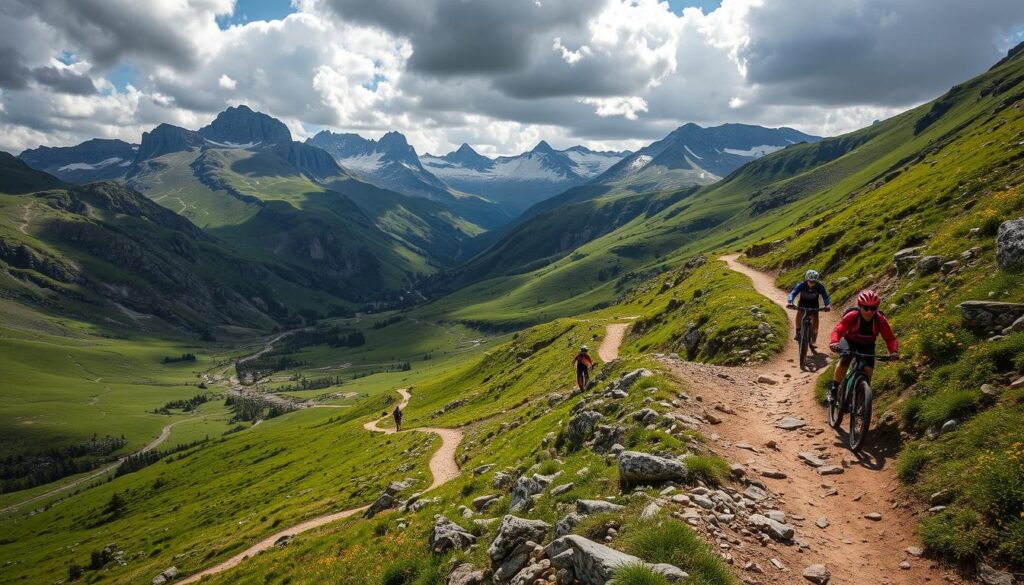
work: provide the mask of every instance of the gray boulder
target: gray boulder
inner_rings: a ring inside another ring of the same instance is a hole
[[[378,513],[382,511],[396,506],[398,502],[395,496],[409,486],[404,482],[391,482],[384,490],[377,500],[368,508],[364,515],[367,518],[371,518]]]
[[[533,502],[531,496],[541,493],[544,489],[544,485],[534,477],[521,476],[517,479],[515,484],[512,489],[510,503],[510,511],[515,512],[521,512],[530,508]]]
[[[492,479],[492,487],[496,489],[507,489],[513,485],[515,479],[511,474],[504,472],[496,472]]]
[[[569,421],[565,436],[566,441],[570,444],[578,445],[590,438],[598,421],[603,418],[601,414],[591,410],[580,412],[572,417]]]
[[[795,532],[794,528],[776,520],[760,514],[752,514],[748,520],[751,527],[766,533],[773,539],[779,541],[787,541],[793,538]]]
[[[807,567],[803,573],[803,577],[809,581],[818,585],[826,585],[829,581],[831,577],[831,574],[825,566],[821,564],[815,564]]]
[[[1013,585],[1013,577],[1010,573],[997,570],[987,564],[981,563],[978,567],[978,580],[985,585]]]
[[[572,569],[579,582],[589,585],[606,585],[619,567],[631,565],[643,565],[664,576],[671,582],[681,582],[689,577],[686,573],[671,565],[647,563],[636,557],[611,548],[577,535],[568,535],[557,539],[547,546],[546,552],[553,566],[559,569]]]
[[[683,462],[636,451],[623,451],[619,457],[619,467],[620,481],[627,485],[631,485],[669,481],[684,481],[687,477],[687,468]]]
[[[933,273],[939,270],[942,264],[942,258],[939,256],[924,256],[917,262],[917,268],[920,274],[924,275]]]
[[[178,575],[178,571],[175,566],[171,566],[154,577],[151,581],[151,585],[164,585],[174,580]]]
[[[537,543],[541,543],[551,528],[549,524],[539,520],[529,520],[510,515],[505,515],[494,539],[487,551],[494,572],[493,579],[496,584],[505,585],[526,566],[530,555]]]
[[[1006,270],[1014,270],[1024,268],[1024,217],[1004,222],[1000,225],[996,239],[996,257],[999,267]]]
[[[703,333],[698,329],[696,323],[690,323],[687,328],[682,338],[685,349],[692,354],[698,346],[703,338]]]
[[[447,585],[482,585],[486,582],[486,577],[483,571],[475,569],[476,567],[468,563],[462,563],[455,568],[448,576]]]
[[[597,453],[606,453],[610,451],[614,445],[619,442],[624,431],[623,427],[617,425],[613,426],[607,425],[597,425],[592,446],[592,450]]]
[[[632,419],[645,425],[657,423],[661,419],[661,415],[656,411],[650,408],[644,408],[631,414]]]
[[[600,513],[613,512],[623,510],[624,506],[601,500],[577,500],[576,505],[576,511],[580,514],[586,515]]]
[[[476,541],[476,537],[460,526],[452,522],[446,516],[438,516],[432,529],[428,542],[432,552],[437,555],[444,554],[453,550],[466,550]]]
[[[585,516],[576,512],[571,512],[556,523],[555,530],[555,536],[556,538],[570,534],[575,527]]]

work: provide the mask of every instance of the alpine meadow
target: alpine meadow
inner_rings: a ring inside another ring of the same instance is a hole
[[[1016,0],[542,0],[380,0],[9,0],[0,14],[0,584],[481,585],[920,585],[1009,585],[1024,581],[1024,5]]]

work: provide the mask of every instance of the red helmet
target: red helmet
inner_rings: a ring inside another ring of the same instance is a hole
[[[876,307],[880,304],[880,298],[873,290],[867,289],[859,293],[857,297],[857,303],[859,306]]]

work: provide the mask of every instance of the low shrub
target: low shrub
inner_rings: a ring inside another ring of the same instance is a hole
[[[920,422],[926,427],[934,425],[939,425],[951,419],[958,419],[962,421],[977,411],[980,395],[979,391],[963,390],[954,390],[940,392],[924,401],[919,413]]]
[[[712,552],[705,541],[685,524],[675,520],[668,520],[659,524],[649,522],[635,527],[625,535],[625,551],[649,562],[671,564],[689,573],[693,582],[711,585],[734,585],[736,580],[717,555]]]
[[[919,525],[918,532],[922,542],[928,549],[941,556],[959,561],[968,562],[978,559],[984,549],[986,543],[992,539],[993,533],[984,520],[976,511],[967,509],[948,509],[939,514],[926,519]]]
[[[615,570],[613,577],[613,581],[618,585],[668,585],[668,581],[663,575],[656,573],[645,565],[638,563],[626,564]]]
[[[693,478],[714,486],[721,485],[729,476],[731,471],[729,463],[720,457],[713,455],[692,455],[685,459],[688,474]]]
[[[930,460],[930,456],[926,451],[915,446],[909,446],[900,456],[896,463],[896,473],[900,480],[906,483],[910,483],[916,480]]]

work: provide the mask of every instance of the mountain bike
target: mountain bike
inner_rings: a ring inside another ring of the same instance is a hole
[[[581,391],[585,391],[588,388],[590,379],[589,372],[589,368],[583,368],[577,370],[577,382],[579,387]]]
[[[831,427],[839,429],[844,413],[850,411],[850,423],[848,439],[848,445],[852,451],[859,451],[864,444],[869,431],[872,412],[872,391],[864,370],[864,358],[874,357],[878,361],[895,361],[891,355],[877,355],[846,351],[840,353],[841,358],[852,355],[854,358],[843,384],[837,390],[838,395],[828,408],[828,420]]]
[[[811,346],[813,329],[811,314],[818,312],[827,312],[831,310],[830,307],[816,308],[804,307],[800,307],[793,305],[788,305],[789,308],[796,310],[803,310],[804,314],[801,321],[801,325],[798,333],[799,347],[799,364],[802,371],[807,369],[806,357]]]

